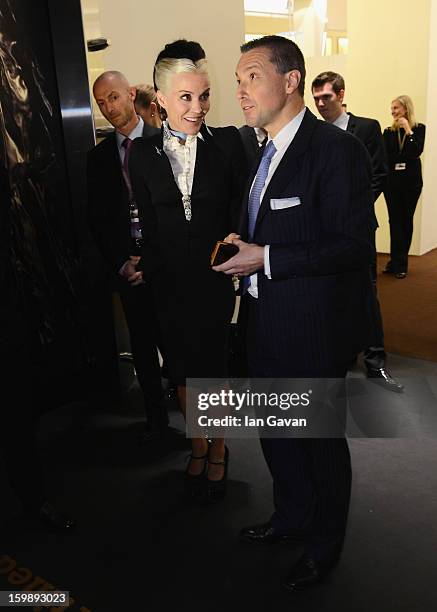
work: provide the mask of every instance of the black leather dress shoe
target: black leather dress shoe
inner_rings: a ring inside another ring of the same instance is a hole
[[[38,511],[35,518],[36,518],[46,527],[59,532],[72,532],[76,527],[75,521],[65,516],[49,502],[45,502]]]
[[[407,274],[406,272],[399,272],[394,274],[395,278],[399,279],[403,279],[406,278]]]
[[[399,393],[403,392],[404,386],[391,377],[390,373],[384,368],[367,368],[367,377],[380,384],[385,388],[391,391]]]
[[[255,544],[266,544],[268,545],[280,542],[299,545],[303,538],[302,534],[294,533],[296,534],[281,534],[277,532],[270,522],[266,523],[243,528],[240,532],[239,537],[240,541]]]
[[[290,592],[300,591],[308,588],[320,582],[326,574],[329,568],[323,567],[311,557],[306,554],[304,554],[292,568],[290,572],[284,580],[280,583],[282,588]]]

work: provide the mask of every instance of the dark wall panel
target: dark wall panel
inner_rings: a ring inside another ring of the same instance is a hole
[[[0,205],[9,207],[12,231],[11,236],[10,264],[14,274],[15,284],[27,329],[26,335],[32,364],[40,369],[42,377],[80,369],[88,358],[79,280],[78,236],[77,209],[80,200],[83,206],[83,187],[79,197],[77,192],[84,184],[84,175],[72,166],[67,151],[60,100],[64,93],[59,87],[52,34],[52,27],[49,2],[45,0],[0,0],[0,162],[8,174],[11,196],[2,198]],[[84,152],[93,144],[91,111],[88,110],[88,136],[82,142],[82,153],[77,143],[75,151],[79,159],[84,159]],[[70,22],[70,37],[83,40],[81,25]],[[78,0],[73,3],[81,14]],[[86,84],[86,67],[82,78]],[[63,17],[68,20],[68,11]],[[80,82],[75,87],[80,91]],[[59,5],[66,7],[63,0]]]

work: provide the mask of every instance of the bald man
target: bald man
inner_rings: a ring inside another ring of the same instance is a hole
[[[106,263],[111,280],[112,289],[119,293],[127,322],[137,378],[143,393],[146,416],[146,427],[141,441],[147,442],[158,439],[164,435],[168,422],[167,415],[163,405],[163,393],[157,349],[155,313],[150,289],[136,268],[140,258],[143,230],[133,196],[128,171],[128,163],[130,147],[134,139],[140,137],[148,138],[156,133],[156,129],[146,125],[135,112],[134,103],[136,91],[121,72],[109,71],[97,77],[93,87],[93,95],[102,114],[116,130],[89,152],[87,162],[88,206],[90,229]]]

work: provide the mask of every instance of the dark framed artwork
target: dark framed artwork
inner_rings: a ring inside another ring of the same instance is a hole
[[[8,214],[0,217],[10,219],[10,263],[26,332],[27,347],[32,365],[48,376],[81,369],[88,358],[82,316],[79,275],[78,244],[70,191],[52,42],[49,10],[46,0],[0,0],[0,161],[9,178],[9,194],[1,199],[0,205],[9,208]]]

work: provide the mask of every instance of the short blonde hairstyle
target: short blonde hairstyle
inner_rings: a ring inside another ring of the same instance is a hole
[[[397,101],[403,106],[406,112],[405,116],[408,122],[411,129],[418,125],[415,116],[414,111],[414,107],[413,103],[411,99],[408,95],[401,95],[392,100],[392,103]],[[393,122],[390,130],[395,131],[399,129],[397,123]]]
[[[142,108],[148,109],[150,105],[153,101],[156,105],[158,102],[156,93],[152,85],[148,84],[138,84],[134,86],[136,90],[135,104],[137,104]]]
[[[154,76],[157,89],[161,91],[165,94],[168,94],[170,90],[172,77],[176,74],[186,73],[205,74],[208,76],[207,63],[206,59],[201,59],[195,62],[189,59],[184,58],[180,59],[170,58],[164,58],[155,63]]]

